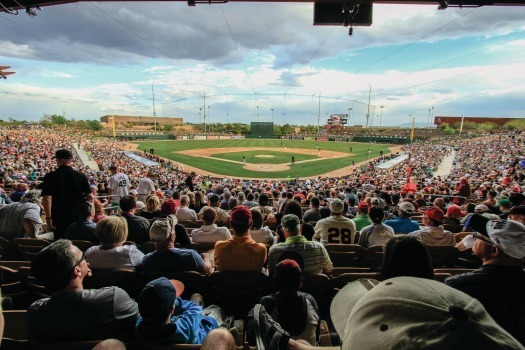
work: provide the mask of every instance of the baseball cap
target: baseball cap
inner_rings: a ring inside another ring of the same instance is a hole
[[[509,212],[509,214],[524,215],[525,215],[525,206],[521,205],[520,206],[516,206],[512,208]]]
[[[129,194],[134,195],[138,195],[138,191],[135,189],[131,189],[130,191],[129,189]]]
[[[334,326],[342,341],[342,350],[383,349],[447,349],[476,348],[480,350],[488,349],[523,349],[520,343],[509,334],[492,319],[479,301],[460,291],[434,280],[402,276],[380,282],[373,280],[359,280],[348,284],[335,296],[331,305],[330,312]]]
[[[510,206],[510,202],[507,198],[503,198],[499,200],[496,206],[498,207],[501,206],[508,207]]]
[[[66,149],[56,150],[54,158],[61,159],[72,159],[73,157],[72,153],[68,150]]]
[[[498,220],[496,221],[489,221],[486,225],[487,234],[491,241],[507,255],[516,259],[521,259],[525,258],[525,225],[513,220]]]
[[[139,295],[138,302],[139,311],[141,316],[145,322],[162,323],[170,313],[175,303],[177,297],[178,297],[184,292],[184,284],[177,280],[169,280],[165,277],[161,277],[146,284],[146,285]]]
[[[447,210],[447,216],[460,217],[462,217],[466,215],[466,212],[462,211],[460,207],[456,205],[451,205]]]
[[[482,204],[480,204],[475,206],[475,212],[485,212],[489,211],[489,209],[486,205]]]
[[[404,202],[400,203],[399,206],[398,206],[400,210],[408,214],[413,214],[415,210],[415,208],[412,203],[408,202]]]
[[[252,215],[250,210],[247,206],[238,205],[231,210],[230,215],[230,221],[232,222],[243,223],[247,223],[251,221],[252,221]]]
[[[171,214],[165,218],[157,219],[151,226],[149,232],[150,239],[155,242],[161,242],[166,240],[174,230],[174,228],[178,221],[175,215]]]
[[[333,213],[339,213],[343,212],[344,208],[344,204],[341,200],[337,199],[336,199],[332,201],[331,200],[329,207],[330,211]]]
[[[286,228],[288,229],[300,225],[300,219],[294,214],[287,214],[283,216],[281,220],[281,225]]]
[[[444,222],[444,214],[442,210],[438,208],[429,208],[423,213],[427,216],[434,221],[442,223]]]

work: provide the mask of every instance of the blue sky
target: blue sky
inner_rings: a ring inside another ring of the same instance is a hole
[[[234,3],[188,7],[185,2],[111,3],[84,2],[43,8],[36,18],[0,14],[0,65],[10,65],[17,73],[0,82],[0,119],[39,120],[45,114],[63,114],[74,119],[97,119],[106,114],[137,115],[153,115],[152,84],[155,92],[155,108],[157,116],[182,117],[189,122],[202,122],[204,103],[208,122],[233,122],[272,121],[278,123],[317,124],[318,114],[321,126],[330,113],[349,113],[351,125],[364,124],[368,108],[368,93],[371,85],[370,124],[395,125],[407,123],[411,114],[419,124],[429,121],[429,108],[436,115],[455,115],[497,117],[525,117],[525,7],[491,7],[437,10],[437,6],[409,5],[375,5],[372,27],[355,27],[353,37],[348,36],[348,28],[328,26],[313,26],[313,5],[309,3]]]

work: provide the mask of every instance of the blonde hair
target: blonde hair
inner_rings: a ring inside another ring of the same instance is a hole
[[[146,206],[145,211],[150,212],[154,212],[160,209],[161,204],[160,201],[159,197],[155,195],[149,195],[146,200]]]
[[[116,216],[109,216],[99,221],[96,225],[96,234],[102,244],[120,244],[126,241],[128,236],[128,226],[127,222],[124,217]]]

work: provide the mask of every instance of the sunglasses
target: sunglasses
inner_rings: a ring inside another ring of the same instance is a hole
[[[86,260],[86,252],[83,252],[81,258],[72,268],[73,269],[78,266],[82,263],[82,261]]]

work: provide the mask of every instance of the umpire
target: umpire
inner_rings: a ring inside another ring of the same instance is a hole
[[[94,200],[89,183],[86,176],[80,172],[75,170],[71,166],[73,159],[73,155],[68,149],[62,149],[55,152],[55,156],[58,167],[56,170],[46,174],[44,178],[42,193],[43,198],[42,202],[48,226],[54,230],[54,239],[63,238],[67,227],[79,218],[79,207],[85,200],[92,201]]]

